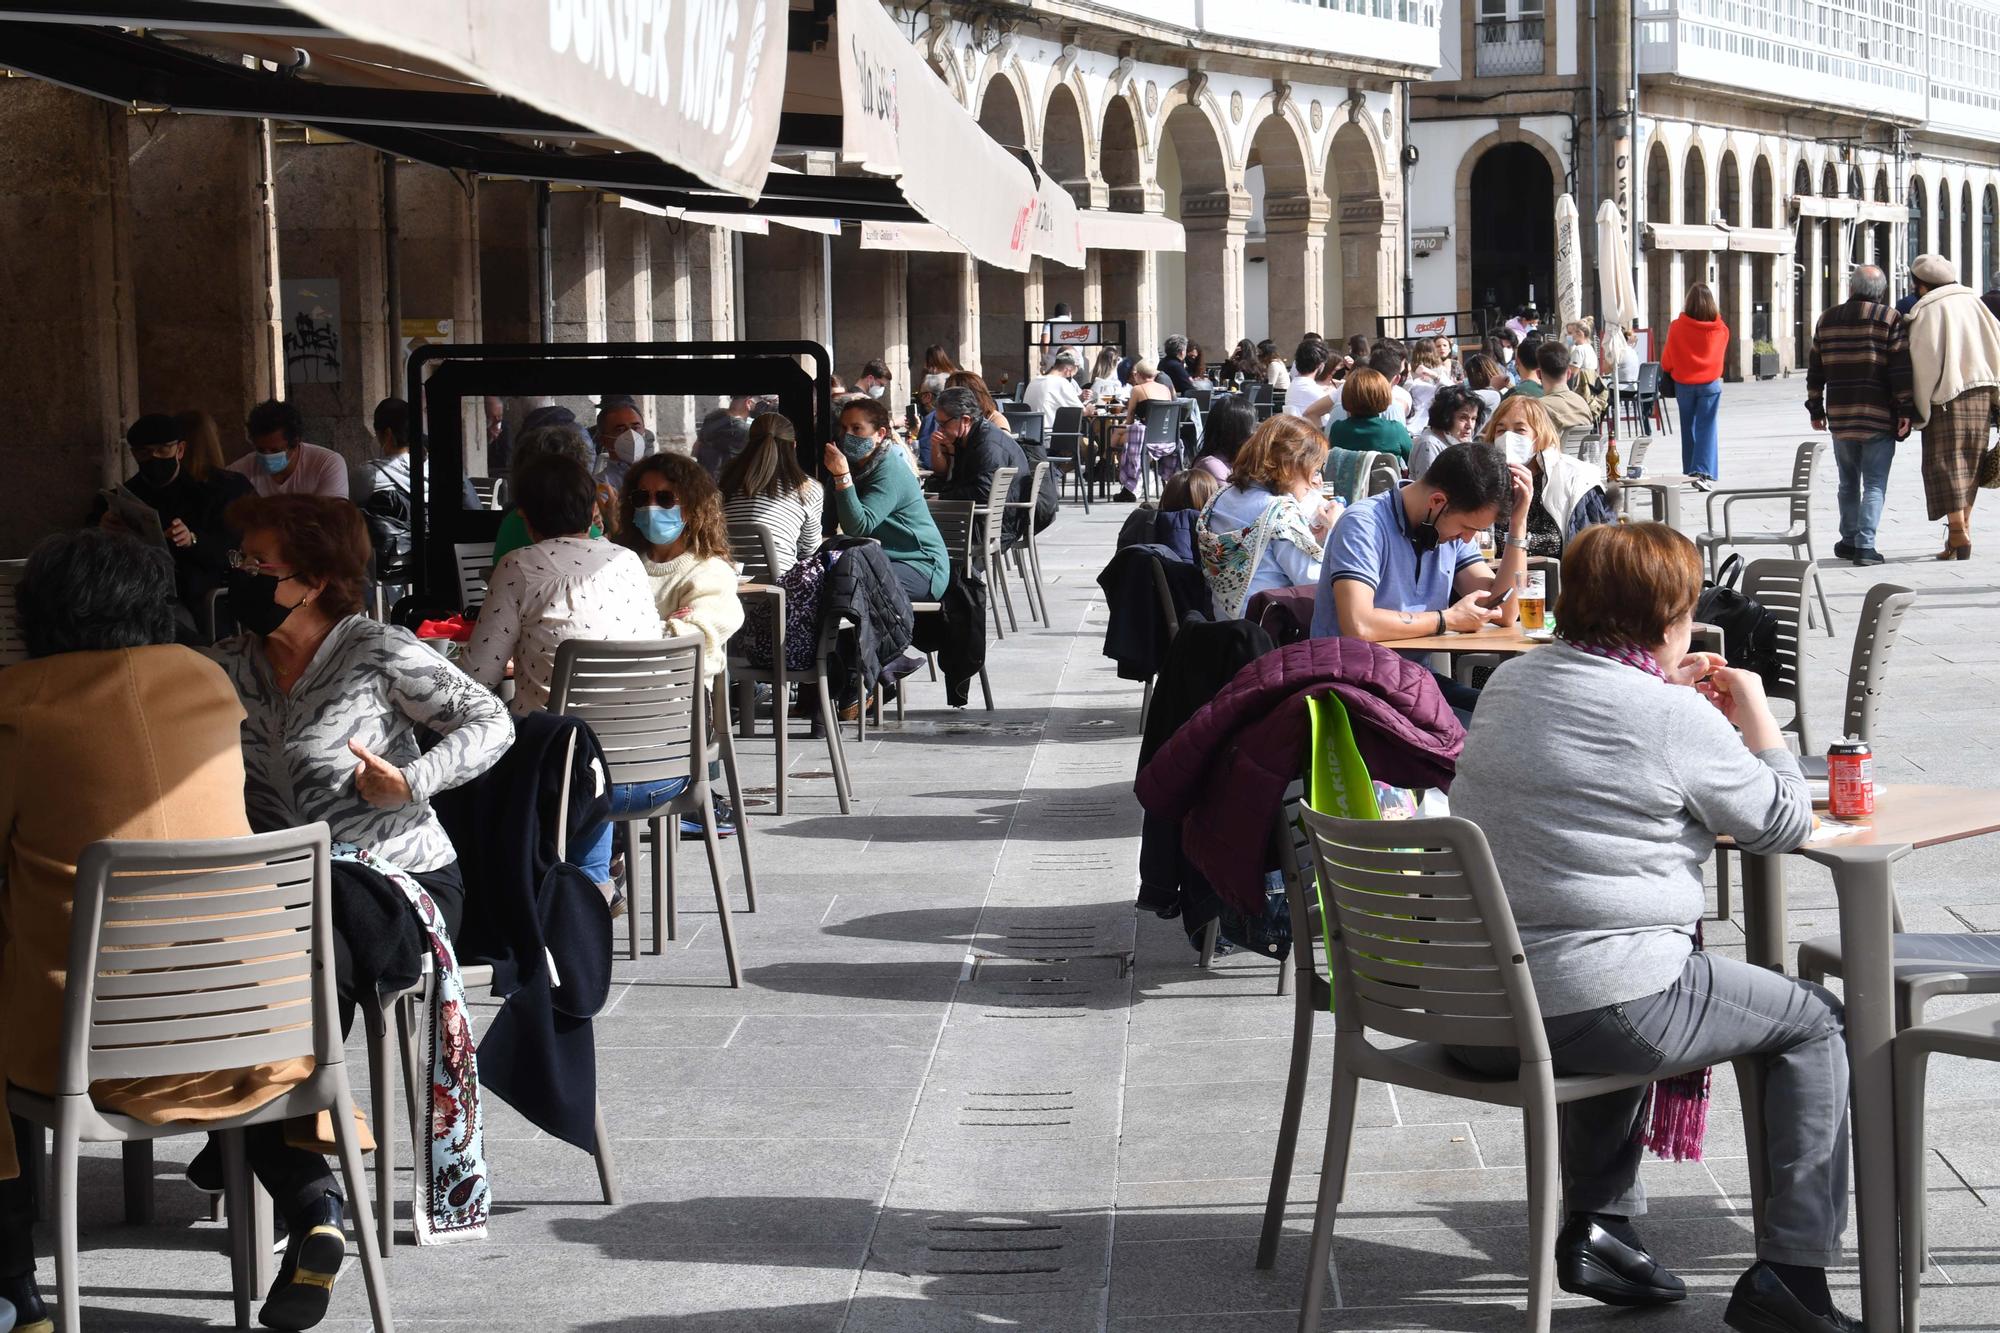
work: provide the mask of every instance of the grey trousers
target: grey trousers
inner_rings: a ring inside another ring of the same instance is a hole
[[[1655,1074],[1662,1077],[1741,1059],[1759,1071],[1763,1086],[1763,1156],[1769,1179],[1756,1247],[1761,1260],[1826,1268],[1838,1263],[1848,1204],[1848,1073],[1840,1002],[1819,986],[1739,961],[1698,951],[1689,958],[1677,983],[1661,992],[1626,1003],[1545,1019],[1555,1074]],[[1643,1150],[1634,1133],[1647,1091],[1642,1087],[1569,1104],[1564,1109],[1561,1149],[1566,1208],[1635,1217],[1645,1211],[1645,1193],[1637,1175]],[[1501,1073],[1517,1061],[1511,1052],[1489,1048],[1453,1048],[1455,1058],[1482,1072]]]

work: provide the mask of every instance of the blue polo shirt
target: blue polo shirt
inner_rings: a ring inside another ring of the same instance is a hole
[[[1328,537],[1315,603],[1312,630],[1313,637],[1339,637],[1340,631],[1333,586],[1341,580],[1355,580],[1373,588],[1375,607],[1394,611],[1437,612],[1452,604],[1456,573],[1484,559],[1476,542],[1462,539],[1442,543],[1433,551],[1419,556],[1414,548],[1400,486],[1349,506]]]

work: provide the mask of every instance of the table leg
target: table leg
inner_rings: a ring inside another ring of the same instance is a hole
[[[121,1146],[126,1223],[135,1226],[150,1225],[155,1218],[154,1186],[154,1154],[152,1140],[131,1140]]]
[[[1901,1328],[1892,1043],[1894,1038],[1893,917],[1892,862],[1908,847],[1861,847],[1828,862],[1835,880],[1842,946],[1845,1035],[1851,1074],[1850,1120],[1862,1298],[1861,1323],[1875,1333],[1894,1333]]]
[[[1784,867],[1780,857],[1739,855],[1742,876],[1743,916],[1746,941],[1746,961],[1779,972],[1786,971],[1788,936],[1786,919]]]
[[[1665,509],[1665,523],[1679,531],[1681,521],[1681,498],[1679,485],[1671,484],[1655,490],[1655,495],[1663,498]]]

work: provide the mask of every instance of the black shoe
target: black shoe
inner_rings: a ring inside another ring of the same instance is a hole
[[[1623,1242],[1587,1215],[1571,1215],[1556,1243],[1556,1264],[1559,1285],[1564,1291],[1616,1306],[1643,1306],[1676,1302],[1686,1299],[1684,1282],[1660,1265],[1645,1249]]]
[[[1130,503],[1135,502],[1137,497],[1128,489],[1122,487],[1113,497],[1114,502],[1125,503]]]
[[[11,1307],[13,1333],[53,1333],[54,1324],[39,1295],[34,1276],[29,1274],[19,1278],[0,1281],[0,1313]]]
[[[1724,1323],[1739,1333],[1865,1333],[1860,1323],[1834,1309],[1826,1317],[1811,1313],[1768,1264],[1760,1261],[1751,1266],[1738,1280],[1725,1311]]]
[[[223,1167],[220,1152],[213,1139],[209,1137],[185,1170],[185,1176],[189,1184],[204,1195],[219,1196],[224,1193]]]
[[[1854,559],[1858,548],[1844,541],[1837,541],[1833,547],[1833,553],[1836,559]]]
[[[1853,551],[1850,557],[1854,565],[1862,567],[1886,564],[1886,559],[1877,551],[1871,548],[1861,548]]]
[[[346,1248],[341,1200],[330,1194],[304,1216],[288,1220],[289,1237],[283,1260],[258,1317],[264,1327],[281,1330],[306,1330],[314,1327],[325,1318],[336,1278],[344,1262]]]
[[[716,792],[712,797],[716,837],[721,838],[734,836],[736,832],[736,817],[726,798]],[[698,816],[681,816],[680,821],[680,836],[685,841],[702,841],[705,836],[703,820]]]

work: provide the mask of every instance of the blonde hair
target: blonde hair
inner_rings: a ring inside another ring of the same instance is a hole
[[[1277,490],[1288,489],[1296,480],[1312,478],[1320,473],[1329,449],[1328,440],[1317,428],[1303,418],[1289,414],[1279,414],[1267,419],[1238,451],[1232,466],[1231,483],[1244,488],[1262,485]]]
[[[1156,364],[1149,360],[1141,360],[1134,363],[1131,369],[1132,382],[1149,381],[1155,379],[1158,373]]]
[[[1525,395],[1515,395],[1504,398],[1480,432],[1480,439],[1491,444],[1510,428],[1518,428],[1531,437],[1537,454],[1560,445],[1560,435],[1542,404]]]
[[[1341,404],[1350,416],[1375,416],[1385,412],[1392,402],[1391,384],[1380,372],[1367,367],[1358,367],[1348,373],[1341,395]]]

